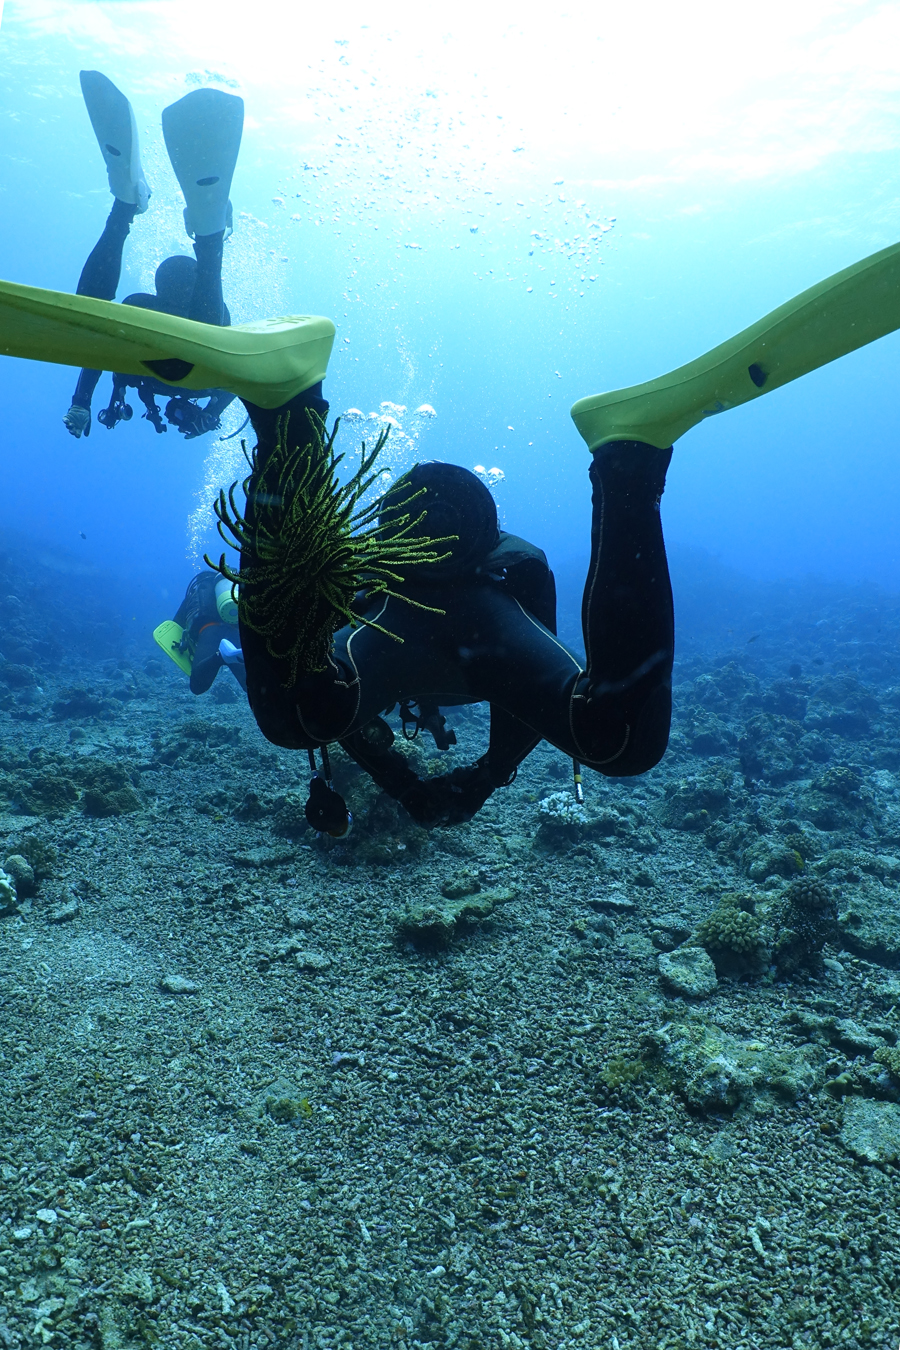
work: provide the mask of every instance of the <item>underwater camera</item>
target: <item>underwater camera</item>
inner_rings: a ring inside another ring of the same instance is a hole
[[[112,429],[121,421],[130,421],[133,416],[133,409],[129,403],[114,396],[108,407],[97,414],[99,423],[108,429]]]

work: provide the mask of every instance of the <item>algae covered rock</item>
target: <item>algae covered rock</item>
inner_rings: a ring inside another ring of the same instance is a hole
[[[290,839],[298,839],[310,833],[311,829],[305,815],[307,793],[289,792],[276,800],[273,827],[275,834]]]
[[[832,891],[822,881],[807,877],[799,877],[793,880],[774,908],[772,915],[774,938],[772,953],[776,973],[783,978],[804,970],[815,975],[823,974],[823,947],[836,937],[836,904]]]
[[[24,858],[33,871],[35,882],[39,883],[52,875],[58,862],[58,852],[54,845],[37,835],[27,834],[19,838],[17,849],[17,853]]]
[[[71,778],[57,772],[39,772],[21,782],[17,795],[22,810],[26,815],[40,816],[45,815],[52,816],[62,814],[71,808],[78,800],[78,790]]]
[[[331,968],[332,960],[326,954],[310,949],[299,949],[295,955],[295,964],[298,970],[308,974],[321,974]]]
[[[691,750],[694,754],[707,757],[728,755],[734,745],[736,737],[727,724],[714,714],[700,709],[690,712],[687,734]]]
[[[875,1061],[885,1067],[893,1079],[900,1083],[900,1047],[883,1045],[875,1050],[874,1057]]]
[[[713,821],[728,812],[732,775],[724,770],[717,773],[699,774],[666,784],[664,800],[659,807],[659,817],[662,823],[670,828],[692,831],[703,830]]]
[[[304,1086],[280,1074],[275,1080],[267,1085],[256,1098],[256,1113],[259,1119],[269,1119],[277,1125],[289,1125],[294,1126],[314,1116],[314,1109]]]
[[[121,1279],[119,1289],[122,1296],[144,1304],[149,1304],[153,1302],[155,1294],[153,1283],[149,1272],[144,1269],[136,1269],[123,1274]]]
[[[731,1110],[743,1104],[763,1110],[780,1101],[792,1102],[819,1086],[823,1079],[822,1064],[825,1053],[821,1048],[809,1045],[793,1048],[774,1047],[761,1041],[739,1039],[715,1025],[692,1019],[671,1023],[649,1036],[645,1042],[645,1055],[663,1069],[690,1109],[705,1112]]]
[[[269,1095],[265,1101],[265,1113],[278,1124],[293,1124],[300,1120],[309,1118],[313,1113],[313,1109],[307,1097],[297,1097],[290,1095]]]
[[[715,967],[708,953],[701,947],[681,947],[669,953],[662,953],[658,959],[659,974],[664,986],[675,994],[692,998],[703,998],[714,992],[717,986],[717,977]]]
[[[841,908],[837,921],[837,929],[842,943],[849,950],[871,961],[890,967],[900,967],[900,919],[893,894],[881,887],[874,885],[856,890],[851,901]]]
[[[863,784],[860,771],[854,767],[845,765],[831,765],[804,793],[801,800],[801,815],[823,831],[856,830],[875,815],[875,805],[873,795]]]
[[[841,1142],[848,1151],[861,1160],[874,1163],[895,1162],[900,1156],[900,1104],[861,1097],[850,1097],[845,1102],[843,1110],[843,1121],[839,1137]]]
[[[99,696],[93,691],[80,686],[64,689],[52,705],[52,712],[55,720],[74,719],[95,719],[110,720],[116,716],[116,704]]]
[[[82,811],[87,815],[99,818],[105,818],[133,812],[141,808],[142,802],[136,792],[126,769],[120,765],[99,762],[79,767],[80,778],[84,786],[81,802]]]
[[[805,761],[799,744],[803,729],[797,721],[770,713],[761,713],[748,722],[738,743],[742,771],[748,779],[764,781],[773,784],[782,784],[801,775]]]
[[[4,872],[12,879],[17,894],[23,897],[34,894],[36,887],[36,881],[34,869],[25,857],[20,854],[15,853],[8,856],[3,865]]]
[[[497,906],[507,903],[515,898],[515,892],[507,887],[450,898],[444,897],[439,900],[411,905],[396,921],[396,934],[399,939],[411,942],[417,946],[443,946],[450,942],[461,925],[487,919]]]
[[[761,884],[771,877],[790,878],[802,872],[804,861],[802,855],[786,843],[773,842],[766,839],[762,839],[749,845],[742,855],[742,864],[749,878]]]
[[[198,993],[201,985],[177,973],[168,973],[161,978],[159,982],[160,988],[165,992],[175,995],[188,995]]]
[[[476,894],[481,891],[481,883],[476,874],[468,870],[464,870],[446,879],[441,886],[441,895],[448,899],[453,900]]]
[[[722,712],[732,712],[741,705],[756,706],[759,700],[760,683],[757,677],[741,668],[736,662],[730,662],[711,673],[701,675],[693,681],[692,700],[700,706]]]

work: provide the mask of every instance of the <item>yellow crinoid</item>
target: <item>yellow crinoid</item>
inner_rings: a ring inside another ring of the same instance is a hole
[[[236,596],[241,622],[264,638],[269,655],[288,664],[287,687],[302,675],[324,669],[336,630],[345,625],[365,624],[395,636],[360,613],[353,601],[358,594],[394,596],[420,608],[432,608],[410,599],[397,589],[407,568],[442,561],[439,546],[451,540],[415,536],[426,514],[412,508],[421,491],[393,506],[389,525],[379,522],[380,499],[360,504],[379,474],[373,468],[389,436],[386,428],[369,451],[363,441],[359,467],[345,483],[338,482],[337,469],[345,456],[334,451],[340,418],[328,434],[324,421],[309,411],[310,433],[298,447],[288,438],[286,421],[280,426],[275,447],[262,464],[258,448],[251,453],[244,448],[251,472],[241,485],[247,499],[243,515],[236,502],[237,482],[213,504],[222,540],[241,551],[240,569],[231,568],[223,553],[219,561],[204,560],[237,588]]]

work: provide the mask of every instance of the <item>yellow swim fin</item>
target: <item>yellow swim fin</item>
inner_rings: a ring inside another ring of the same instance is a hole
[[[132,306],[0,281],[0,354],[72,366],[113,371],[135,376],[151,376],[182,390],[221,388],[266,409],[274,409],[324,379],[336,329],[330,318],[310,316],[289,316],[229,327],[214,326]]]
[[[192,661],[189,653],[180,649],[184,629],[173,620],[168,620],[161,623],[153,632],[153,638],[162,649],[184,673],[190,676],[192,669]]]
[[[576,426],[591,451],[612,440],[640,440],[663,450],[704,419],[754,399],[900,328],[900,244],[895,244],[837,273],[795,297],[748,328],[697,359],[657,379],[631,387],[579,400],[570,411]]]

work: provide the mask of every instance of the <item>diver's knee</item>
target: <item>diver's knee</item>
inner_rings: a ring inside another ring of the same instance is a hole
[[[602,728],[596,724],[592,738],[595,754],[583,754],[583,762],[608,777],[616,778],[638,776],[654,768],[662,759],[668,744],[671,716],[671,686],[667,683],[652,690],[636,711],[617,709],[615,716],[611,716],[612,709],[608,707],[606,718],[596,718],[596,723],[605,723]],[[606,741],[606,753],[600,750]],[[618,742],[613,750],[612,742]]]
[[[663,686],[657,687],[645,701],[633,725],[624,757],[629,765],[627,769],[617,771],[622,776],[636,776],[647,772],[658,765],[662,759],[668,746],[671,718],[671,688],[668,682]]]

